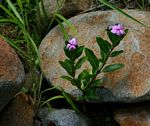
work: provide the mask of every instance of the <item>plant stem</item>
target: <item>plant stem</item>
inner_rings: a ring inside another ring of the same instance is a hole
[[[96,78],[99,73],[101,73],[101,71],[105,65],[112,52],[114,48],[115,47],[112,47],[106,58],[101,67],[97,70],[95,75],[93,76],[91,81],[89,82],[84,90],[85,93],[90,86],[91,88],[91,86],[93,82]]]
[[[73,71],[73,76],[72,77],[78,89],[81,90],[82,94],[83,92],[83,91],[79,85],[75,78],[76,72],[75,65],[75,61],[73,61],[73,69],[72,67]]]

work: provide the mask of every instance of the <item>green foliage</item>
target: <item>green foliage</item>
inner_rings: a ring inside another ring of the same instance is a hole
[[[73,70],[72,65],[71,67],[69,62],[66,62],[66,59],[63,63],[63,61],[59,61],[60,65],[65,69],[70,76],[73,76]]]
[[[85,48],[85,53],[88,58],[89,63],[90,63],[93,68],[97,69],[99,65],[99,62],[96,56],[93,51],[87,48]]]
[[[122,64],[118,64],[120,63],[116,64],[112,64],[105,67],[104,68],[102,71],[103,72],[112,72],[117,70],[125,66]]]
[[[84,47],[85,46],[79,46],[81,47],[77,47],[76,52],[75,50],[69,51],[65,46],[64,49],[65,53],[68,58],[73,61],[74,61],[79,57],[80,57],[83,51]]]
[[[72,100],[69,95],[70,94],[65,93],[67,92],[62,91],[63,96],[64,96],[67,101],[78,114],[81,113]]]
[[[14,47],[20,52],[24,52],[20,54],[22,55],[21,56],[26,58],[28,62],[29,61],[35,63],[40,63],[40,59],[39,54],[37,47],[37,43],[39,43],[34,40],[34,36],[31,36],[30,32],[29,23],[31,23],[29,17],[28,17],[30,12],[29,8],[30,8],[29,2],[25,4],[29,5],[26,9],[23,5],[24,4],[21,0],[17,0],[17,4],[16,5],[11,2],[10,0],[6,0],[6,2],[8,6],[6,7],[1,4],[0,3],[0,8],[7,14],[7,18],[1,19],[0,18],[0,23],[14,23],[18,28],[19,26],[20,31],[21,31],[23,36],[21,36],[19,37],[24,39],[20,40],[22,42],[23,40],[24,46],[26,51],[20,51],[20,46],[14,44],[13,41],[8,41],[12,44],[10,45],[15,45],[12,47]],[[36,35],[35,33],[34,35]],[[31,25],[32,27],[32,24]],[[27,55],[24,55],[25,54]]]
[[[79,44],[75,49],[69,50],[67,47],[67,41],[64,49],[64,51],[68,59],[67,59],[63,61],[59,61],[60,65],[65,69],[69,76],[66,75],[61,77],[62,78],[66,80],[71,82],[71,84],[75,85],[82,93],[82,97],[77,99],[83,100],[86,99],[95,98],[93,99],[97,98],[95,95],[96,87],[101,85],[103,83],[102,79],[97,78],[97,75],[102,73],[105,72],[113,72],[122,68],[124,65],[120,63],[112,64],[107,65],[107,59],[108,61],[109,57],[115,57],[123,53],[123,50],[113,51],[116,46],[118,46],[118,45],[125,36],[126,35],[128,30],[125,30],[123,35],[118,35],[111,33],[111,29],[108,29],[107,32],[109,38],[111,42],[109,42],[106,40],[105,40],[98,36],[96,37],[96,41],[100,50],[101,57],[97,57],[94,52],[94,51],[88,48],[84,48],[83,46],[79,46]],[[88,69],[84,69],[80,72],[78,76],[76,74],[77,70],[80,69],[85,62],[89,62],[92,68],[92,70]],[[83,51],[84,50],[85,55],[86,56],[82,55]]]
[[[80,58],[76,64],[75,67],[75,69],[80,69],[83,63],[89,59],[87,58],[89,57],[85,56],[81,58]]]
[[[124,37],[127,33],[128,31],[126,28],[125,33],[122,37],[121,37],[114,34],[108,30],[107,34],[109,38],[113,45],[113,47],[116,47]]]
[[[49,19],[46,13],[44,6],[43,0],[16,0],[14,3],[10,0],[6,0],[1,3],[0,4],[0,11],[4,14],[0,14],[1,18],[0,19],[0,24],[4,25],[7,24],[12,24],[12,23],[19,29],[20,35],[15,39],[8,38],[7,36],[2,35],[5,40],[13,47],[15,48],[18,53],[21,57],[21,58],[25,60],[29,66],[28,70],[32,72],[33,82],[32,90],[27,89],[29,88],[23,87],[22,90],[17,94],[24,93],[30,94],[30,98],[35,108],[35,115],[39,108],[47,104],[50,108],[49,103],[50,101],[60,98],[66,98],[76,111],[77,109],[73,103],[65,93],[63,93],[63,95],[54,96],[48,99],[43,99],[43,94],[48,91],[51,91],[58,88],[55,87],[49,88],[43,91],[41,89],[43,77],[43,76],[42,72],[40,75],[40,79],[36,81],[35,72],[36,70],[37,72],[41,62],[39,54],[38,47],[40,43],[44,36],[45,36],[52,26],[54,21],[57,21],[61,29],[64,34],[66,40],[68,40],[66,32],[62,22],[63,20],[66,24],[68,28],[69,26],[73,31],[77,33],[75,29],[71,23],[66,19],[58,13],[61,6],[64,1],[57,0],[58,5],[56,11],[52,16],[52,19]],[[72,69],[72,64],[68,58],[64,62],[60,62],[63,67],[67,69],[68,67]],[[84,47],[79,47],[77,52],[71,57],[74,59],[80,56],[82,52]],[[68,73],[72,75],[73,75],[73,70],[68,69]],[[78,64],[77,68],[79,68],[81,63],[85,59],[82,59]],[[63,77],[64,78],[69,80],[69,76]]]
[[[107,40],[104,40],[100,37],[96,37],[96,40],[100,48],[100,50],[104,51],[105,53],[109,52],[112,46],[111,45]]]
[[[121,50],[119,51],[115,51],[111,53],[111,57],[114,57],[119,55],[125,51]]]

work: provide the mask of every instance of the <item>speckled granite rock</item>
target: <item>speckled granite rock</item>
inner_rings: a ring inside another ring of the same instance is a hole
[[[77,115],[76,112],[70,109],[55,109],[50,112],[49,113],[48,109],[41,109],[39,113],[39,117],[40,117],[43,123],[43,126],[47,126],[49,124],[54,124],[51,126],[55,125],[56,126],[89,126],[88,122],[89,124],[90,122],[87,117]]]
[[[129,31],[127,35],[119,46],[118,48],[126,51],[121,55],[115,58],[110,59],[108,63],[115,63],[117,62],[125,64],[124,68],[118,71],[112,73],[108,73],[103,75],[104,85],[103,83],[104,88],[97,89],[97,95],[99,96],[99,100],[96,102],[134,102],[146,100],[150,100],[150,51],[149,52],[150,44],[150,29],[147,28],[129,19],[128,18],[113,11],[96,11],[98,12],[93,12],[77,16],[70,19],[70,20],[74,25],[78,32],[77,36],[80,45],[84,45],[89,48],[93,49],[97,56],[99,55],[99,49],[96,43],[95,36],[99,35],[103,38],[108,39],[105,30],[108,25],[115,23],[123,23]],[[60,76],[66,73],[64,69],[59,65],[59,61],[64,60],[65,56],[63,51],[64,43],[63,35],[58,26],[54,28],[48,34],[43,40],[39,48],[42,61],[41,67],[43,72],[44,72],[47,79],[52,82],[53,85],[56,85],[61,87],[67,92],[73,96],[78,96],[82,94],[77,88],[73,86],[68,82],[61,79],[60,80]],[[133,10],[126,10],[127,13],[141,21],[150,27],[150,13],[141,11]],[[67,28],[66,29],[69,33],[69,34],[73,35],[71,29]],[[86,64],[82,67],[86,68],[90,68],[88,64]]]
[[[23,82],[25,75],[23,66],[18,57],[13,48],[11,48],[0,36],[0,112],[4,107],[4,106],[8,104],[13,97],[19,90],[22,85],[21,83]]]
[[[121,109],[115,112],[114,117],[116,121],[121,125],[119,126],[150,126],[150,109],[148,104],[147,106],[135,107],[133,107]]]

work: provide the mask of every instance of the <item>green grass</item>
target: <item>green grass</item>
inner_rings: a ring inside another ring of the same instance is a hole
[[[61,98],[65,98],[71,105],[75,110],[78,110],[75,106],[72,101],[67,94],[62,91],[62,95],[54,96],[48,99],[43,99],[43,93],[49,91],[53,91],[51,90],[56,89],[56,87],[45,89],[47,90],[42,91],[41,89],[43,77],[43,75],[39,68],[40,68],[41,61],[38,49],[38,47],[44,37],[50,29],[53,24],[54,20],[55,21],[59,24],[61,29],[64,34],[66,40],[68,40],[69,39],[67,34],[62,23],[63,20],[69,28],[70,27],[75,34],[77,34],[76,30],[68,20],[58,13],[60,8],[62,4],[59,0],[57,0],[58,4],[57,8],[55,12],[52,16],[52,19],[49,19],[47,15],[44,7],[43,0],[35,0],[34,3],[30,0],[18,0],[14,3],[13,4],[11,0],[6,0],[5,2],[1,3],[0,4],[0,9],[3,13],[4,12],[1,16],[0,21],[0,25],[4,25],[3,26],[12,24],[19,29],[18,33],[20,35],[13,39],[8,37],[3,34],[1,34],[2,37],[14,48],[15,48],[18,54],[27,64],[28,68],[27,69],[32,72],[32,76],[33,82],[32,89],[26,88],[28,87],[23,87],[21,91],[17,94],[24,93],[29,93],[31,97],[31,101],[33,104],[35,108],[35,116],[40,106],[41,107],[42,107],[46,105],[50,107],[49,102],[56,99]],[[35,70],[40,72],[40,78],[37,82],[35,75],[36,76]],[[42,12],[40,11],[40,7],[42,8]]]

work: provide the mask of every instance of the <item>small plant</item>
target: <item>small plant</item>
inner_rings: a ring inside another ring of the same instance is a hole
[[[71,82],[71,84],[76,86],[82,93],[82,97],[81,97],[83,100],[88,99],[95,97],[94,94],[94,90],[98,85],[102,83],[102,79],[98,79],[97,76],[97,75],[102,73],[105,72],[112,72],[124,67],[124,65],[120,63],[112,64],[108,65],[107,62],[107,61],[110,57],[114,57],[119,55],[119,54],[123,53],[123,50],[114,51],[114,48],[118,46],[121,41],[125,36],[126,35],[128,30],[124,28],[125,27],[121,24],[114,24],[116,25],[109,26],[106,31],[111,43],[106,40],[103,39],[99,36],[96,37],[96,41],[100,49],[100,51],[101,57],[98,58],[91,49],[79,45],[77,39],[75,38],[70,39],[69,41],[65,43],[64,51],[67,58],[63,61],[59,61],[60,65],[65,69],[68,75],[61,76],[61,78],[62,78]],[[77,74],[78,69],[80,69],[84,62],[88,61],[90,64],[93,70],[85,69],[78,75]],[[82,54],[84,50],[85,55],[82,55]]]

